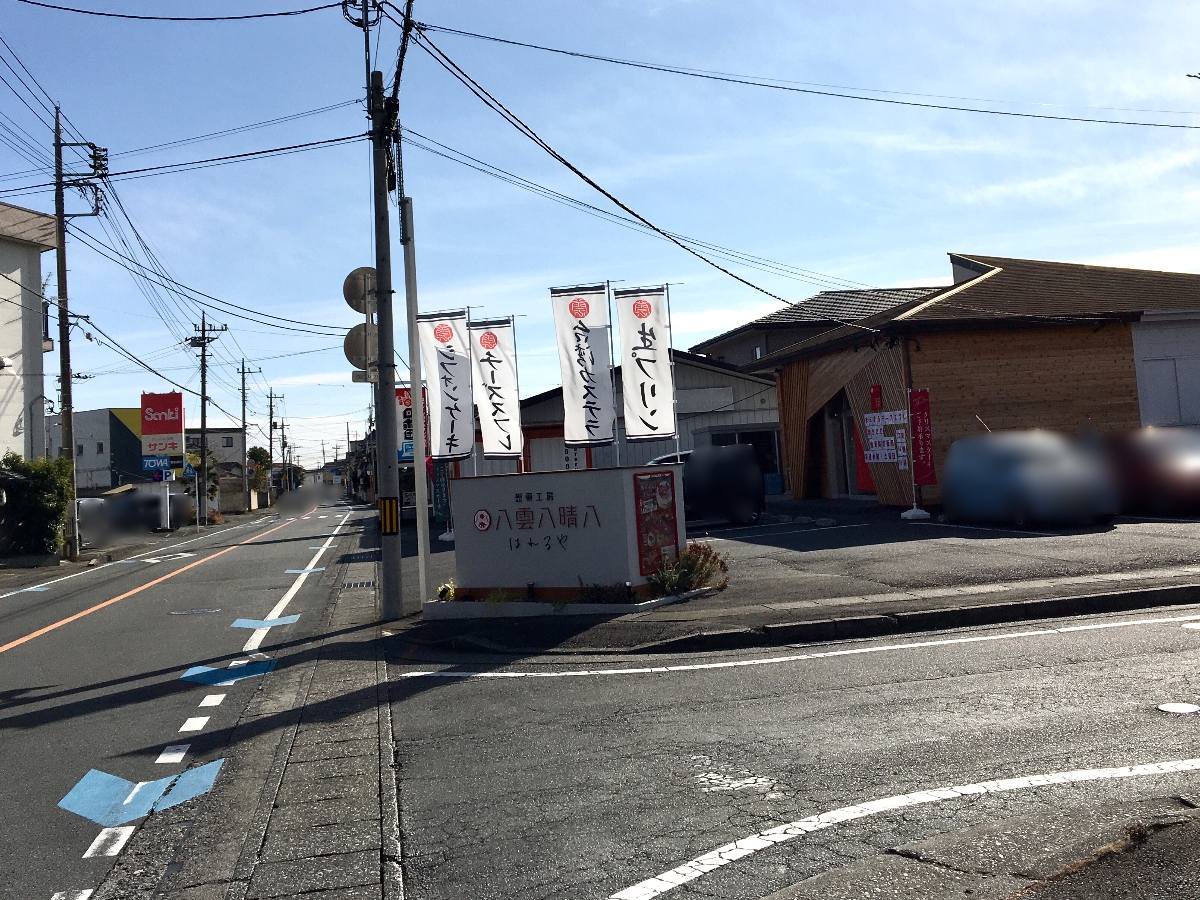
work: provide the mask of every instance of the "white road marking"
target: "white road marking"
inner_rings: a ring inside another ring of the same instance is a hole
[[[123,806],[129,804],[133,799],[148,782],[138,782],[123,802]]]
[[[1182,624],[1182,628],[1195,630],[1200,628],[1200,622]]]
[[[214,694],[206,695],[199,704],[200,707],[212,707],[220,705],[226,695],[224,693],[220,694]]]
[[[190,744],[166,746],[155,761],[156,764],[177,764],[183,761],[190,748]]]
[[[1200,770],[1200,758],[1134,766],[1061,772],[989,781],[923,791],[888,797],[836,809],[762,831],[715,849],[661,874],[612,895],[608,900],[649,900],[725,865],[805,834],[888,811],[963,797],[1047,786],[1188,772]]]
[[[330,548],[339,530],[345,523],[352,513],[347,511],[342,520],[326,538],[325,542],[317,551],[308,564],[276,605],[267,615],[265,619],[275,619],[281,617],[283,612],[299,590],[323,554]],[[257,650],[269,632],[269,628],[255,629],[243,648],[243,652],[249,652]]]
[[[107,827],[102,830],[83,855],[84,859],[99,856],[114,857],[118,855],[135,831],[136,826]]]
[[[179,730],[179,732],[186,732],[201,731],[208,723],[210,717],[191,717],[186,720]]]
[[[88,900],[94,892],[93,888],[74,891],[59,891],[52,895],[51,900]]]
[[[1165,703],[1158,705],[1157,709],[1164,712],[1182,715],[1191,715],[1200,712],[1200,706],[1190,703],[1172,702],[1174,703]]]
[[[912,642],[873,646],[859,646],[843,649],[756,659],[649,667],[536,671],[425,670],[396,673],[398,678],[440,678],[464,680],[478,679],[552,678],[659,674],[750,667],[828,658],[910,650],[934,647],[1001,641],[1105,629],[1164,624],[1200,620],[1200,615],[1183,616],[1100,623],[997,634]]]

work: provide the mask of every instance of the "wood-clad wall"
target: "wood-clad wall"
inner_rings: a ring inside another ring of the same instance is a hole
[[[858,355],[867,358],[867,363],[844,385],[851,406],[859,438],[865,442],[867,433],[863,418],[864,414],[872,412],[870,395],[872,385],[881,385],[882,409],[888,411],[907,410],[907,387],[904,376],[902,350],[898,347],[873,349],[868,347],[859,349]],[[891,506],[912,505],[911,473],[907,470],[899,470],[897,463],[868,463],[880,502]],[[883,427],[885,435],[892,436],[898,427],[910,433],[909,425],[888,425]]]
[[[923,335],[909,341],[913,388],[929,388],[934,446],[934,458],[940,482],[942,464],[952,441],[984,430],[979,418],[992,430],[1043,428],[1074,434],[1087,419],[1101,432],[1140,427],[1140,419],[1131,327],[1123,323],[1110,323],[1103,326],[1076,326],[998,331],[981,331]],[[925,502],[940,502],[937,486],[922,491]]]
[[[805,495],[805,484],[808,414],[808,386],[809,364],[806,360],[785,365],[778,373],[776,385],[785,488],[792,491],[793,497],[800,499]]]

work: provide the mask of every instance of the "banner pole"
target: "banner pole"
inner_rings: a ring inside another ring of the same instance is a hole
[[[916,444],[914,426],[914,419],[911,402],[912,388],[907,388],[906,393],[906,400],[908,424],[908,450],[911,492],[912,498],[912,508],[902,513],[901,518],[908,520],[924,520],[930,518],[930,514],[919,507],[917,503],[915,476],[916,461],[915,456]]]
[[[607,279],[605,283],[606,291],[607,315],[610,349],[610,384],[614,400],[613,409],[614,420],[613,425],[614,436],[613,440],[616,454],[616,467],[621,467],[621,444],[619,431],[617,426],[618,414],[615,401],[616,393],[615,367],[616,363],[612,306],[612,299],[611,282]]]
[[[671,375],[672,400],[674,427],[674,434],[675,453],[677,462],[682,462],[679,458],[680,451],[679,428],[679,422],[676,399],[677,395],[674,373],[673,332],[669,294],[669,283],[664,283],[664,290],[668,318],[669,346],[668,350]]]

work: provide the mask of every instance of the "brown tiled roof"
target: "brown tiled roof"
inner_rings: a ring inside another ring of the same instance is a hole
[[[1135,318],[1145,311],[1200,310],[1200,275],[986,256],[950,254],[954,265],[980,273],[975,277],[844,326],[829,331],[767,356],[744,368],[748,371],[768,371],[785,362],[821,355],[837,347],[871,339],[932,328],[973,328],[1007,324],[1067,324],[1073,322]]]

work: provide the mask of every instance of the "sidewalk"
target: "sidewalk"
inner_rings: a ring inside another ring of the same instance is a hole
[[[750,528],[690,526],[689,537],[710,542],[730,558],[729,588],[649,611],[604,619],[561,615],[535,620],[491,619],[408,623],[403,636],[418,644],[445,649],[519,653],[680,652],[782,645],[1146,608],[1200,602],[1200,522],[1120,519],[1114,526],[1053,532],[906,522],[876,503],[790,502],[772,504],[770,522]]]

